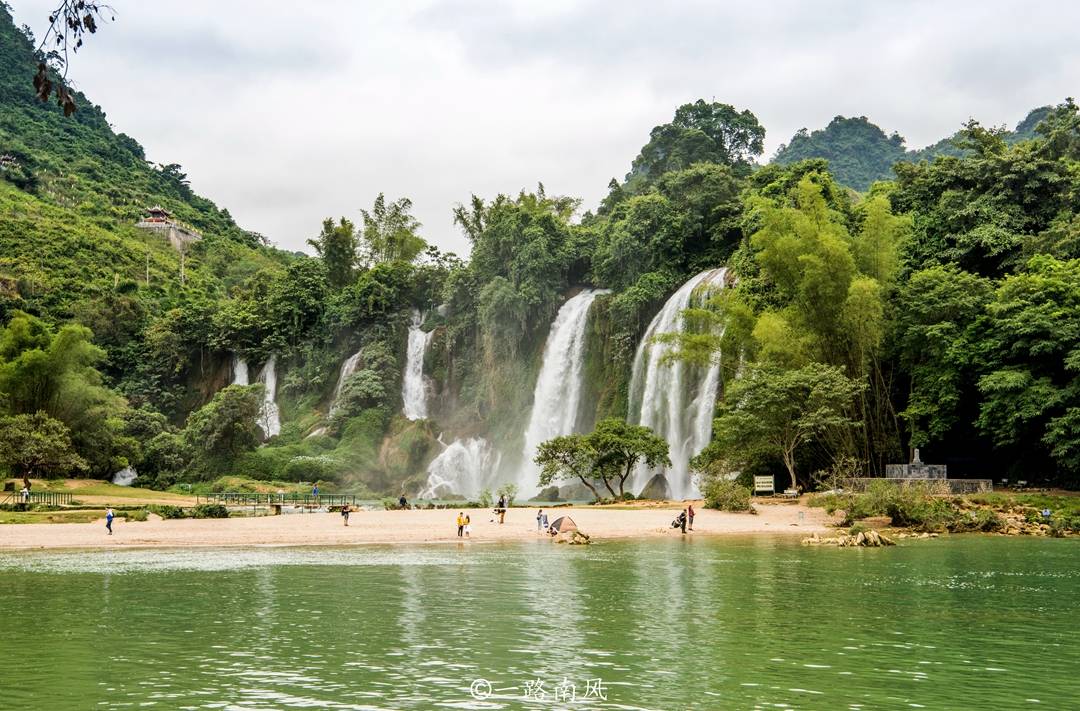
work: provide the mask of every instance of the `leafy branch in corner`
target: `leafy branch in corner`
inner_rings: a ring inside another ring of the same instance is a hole
[[[78,108],[69,88],[66,84],[69,52],[77,52],[83,44],[85,34],[95,34],[102,19],[109,12],[109,19],[115,21],[114,10],[107,4],[84,0],[64,0],[49,16],[49,26],[37,49],[41,58],[33,82],[37,98],[44,102],[54,93],[66,116],[70,116]],[[49,77],[50,70],[59,75],[59,80],[55,82]]]

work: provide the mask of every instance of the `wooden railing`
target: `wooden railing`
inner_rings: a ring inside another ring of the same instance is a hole
[[[329,494],[320,494],[316,496],[309,494],[286,494],[264,493],[230,492],[215,493],[196,495],[196,503],[214,503],[230,506],[256,506],[260,505],[279,506],[296,506],[305,508],[316,507],[339,507],[346,504],[356,505],[358,498],[353,495]]]
[[[0,500],[0,504],[13,504],[24,503],[54,505],[60,506],[71,505],[73,501],[74,495],[69,492],[52,492],[30,491],[27,499],[20,490],[13,492],[5,492],[4,498]]]

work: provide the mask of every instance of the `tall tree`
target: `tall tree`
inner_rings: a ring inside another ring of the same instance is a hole
[[[388,204],[383,193],[380,193],[375,200],[371,211],[361,209],[364,225],[362,235],[368,257],[375,263],[399,260],[411,262],[426,249],[428,243],[416,233],[422,225],[411,214],[412,203],[409,198],[403,197]]]
[[[22,476],[59,476],[84,471],[88,468],[87,463],[73,451],[68,428],[61,422],[40,411],[33,414],[22,414],[0,418],[0,464],[6,465],[15,473]]]
[[[714,424],[714,438],[704,454],[706,458],[724,463],[729,470],[741,469],[754,463],[755,457],[776,458],[783,462],[793,488],[797,487],[796,461],[799,450],[808,443],[823,437],[831,429],[847,429],[860,424],[844,413],[863,388],[862,384],[847,377],[840,368],[818,363],[811,363],[795,370],[766,365],[752,365],[728,388]]]
[[[352,282],[358,256],[358,240],[353,223],[342,217],[336,226],[331,218],[324,220],[321,233],[317,238],[307,240],[326,265],[327,281],[333,289],[340,289]]]

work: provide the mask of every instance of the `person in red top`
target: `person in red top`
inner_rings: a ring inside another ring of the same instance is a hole
[[[689,530],[693,532],[693,524],[695,513],[692,504],[688,504],[687,512],[688,518]]]

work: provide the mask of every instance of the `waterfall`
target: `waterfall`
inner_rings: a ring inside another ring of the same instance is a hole
[[[232,385],[249,385],[249,373],[247,361],[237,354],[234,354],[232,360]]]
[[[423,373],[424,356],[428,345],[434,332],[424,332],[421,328],[423,318],[419,310],[414,310],[412,321],[408,334],[406,366],[403,376],[402,388],[403,414],[411,420],[427,419],[427,383]]]
[[[583,366],[588,312],[596,297],[609,292],[605,290],[585,290],[564,303],[553,322],[545,345],[540,371],[534,391],[533,405],[528,425],[525,430],[523,456],[517,479],[520,499],[524,500],[537,492],[539,468],[533,461],[539,444],[554,437],[573,433],[577,419],[583,383]]]
[[[699,496],[699,492],[690,473],[689,460],[708,444],[719,383],[719,363],[707,367],[695,366],[679,361],[666,362],[664,357],[672,351],[669,345],[651,343],[652,338],[660,334],[680,331],[683,326],[682,312],[693,304],[701,302],[708,291],[723,288],[727,269],[721,268],[703,272],[690,279],[671,296],[649,325],[636,351],[632,370],[629,421],[649,427],[668,441],[672,466],[665,474],[672,496],[677,499]],[[634,475],[632,488],[638,494],[655,472],[640,465]]]
[[[444,450],[429,464],[426,488],[419,494],[419,498],[429,499],[442,498],[450,494],[457,494],[474,499],[482,490],[491,486],[492,475],[498,468],[500,457],[493,451],[489,441],[479,437],[464,440],[456,439],[449,445],[444,445]]]
[[[111,483],[121,486],[131,486],[134,482],[138,475],[135,469],[129,466],[114,473],[111,479]]]
[[[362,356],[362,351],[361,349],[344,361],[341,367],[338,379],[334,390],[329,414],[333,415],[337,407],[337,402],[341,392],[348,377],[356,371]]]
[[[267,439],[280,434],[281,430],[280,412],[275,400],[277,379],[276,366],[276,355],[270,355],[256,379],[264,385],[264,397],[258,419],[258,423]]]

